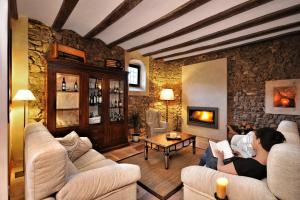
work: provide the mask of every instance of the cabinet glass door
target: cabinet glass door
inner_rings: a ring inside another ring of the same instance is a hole
[[[109,117],[111,122],[116,122],[124,120],[124,81],[116,80],[110,80],[109,87],[110,85],[110,97],[109,104],[110,102],[109,113]]]
[[[57,73],[56,76],[56,127],[58,128],[74,126],[78,126],[79,124],[79,112],[80,98],[79,91],[80,87],[79,82],[80,84],[80,79],[79,75],[68,74],[62,73]]]
[[[89,78],[89,124],[100,124],[102,120],[102,100],[103,102],[102,93],[102,79],[96,78]]]

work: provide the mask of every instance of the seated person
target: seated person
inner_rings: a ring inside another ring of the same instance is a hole
[[[254,156],[255,156],[255,152],[252,147],[252,144],[253,136],[255,133],[254,131],[250,131],[248,134],[244,135],[239,135],[239,137],[235,144],[231,144],[231,147],[234,153],[235,154],[240,157],[246,158],[250,158]],[[212,163],[212,166],[216,166],[217,160],[217,158],[213,157],[212,154],[210,147],[208,148],[207,148],[203,156],[201,157],[199,165],[203,166],[206,164],[208,167],[213,168],[215,167],[211,167],[211,165]],[[209,157],[210,161],[211,162],[206,162]]]
[[[217,155],[217,159],[213,157],[210,147],[206,151],[204,160],[201,157],[200,165],[204,165],[204,164],[208,167],[215,169],[219,171],[236,175],[246,176],[258,179],[262,179],[266,177],[266,167],[268,154],[270,150],[273,145],[281,143],[285,141],[283,134],[271,128],[262,128],[257,130],[253,136],[252,146],[256,154],[256,156],[252,158],[247,158],[235,157],[229,158],[231,159],[224,160],[224,156],[223,152],[218,151],[214,153]]]

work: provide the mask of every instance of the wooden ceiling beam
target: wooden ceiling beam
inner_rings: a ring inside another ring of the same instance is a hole
[[[132,51],[147,47],[153,45],[175,38],[180,36],[197,30],[215,23],[223,20],[230,17],[246,11],[256,7],[262,5],[271,1],[272,0],[250,0],[226,10],[217,14],[199,21],[191,25],[179,30],[160,38],[158,38],[154,40],[138,46],[128,49],[128,51]]]
[[[64,25],[70,15],[77,4],[79,0],[63,0],[63,2],[57,15],[52,25],[52,27],[55,31],[59,31]]]
[[[185,51],[167,55],[155,58],[153,59],[163,59],[172,57],[186,54],[204,50],[230,44],[234,43],[239,42],[257,37],[259,37],[265,35],[270,34],[288,29],[298,27],[300,27],[300,22],[297,22],[290,24],[276,27],[269,29],[246,35],[231,39],[213,44],[195,48]]]
[[[95,27],[84,36],[87,38],[91,38],[95,36],[104,30],[109,26],[118,20],[129,12],[134,8],[140,3],[143,1],[141,0],[125,0],[116,8],[103,20]]]
[[[191,0],[186,3],[172,11],[156,20],[132,32],[109,44],[109,46],[114,46],[129,40],[133,38],[143,34],[167,23],[191,11],[197,8],[210,1],[211,0]]]
[[[249,28],[265,23],[279,19],[285,17],[295,14],[300,13],[300,4],[294,6],[265,15],[245,22],[226,29],[218,31],[214,33],[203,36],[196,39],[191,40],[177,45],[175,45],[155,51],[144,54],[144,56],[148,56],[168,51],[180,48],[199,43],[205,41],[209,40],[239,31],[245,29]]]
[[[260,43],[265,41],[274,40],[272,39],[277,39],[288,36],[295,35],[299,35],[300,33],[300,31],[292,31],[294,32],[290,32],[274,36],[266,38],[265,38],[258,40],[245,43],[240,45],[229,47],[224,48],[216,50],[211,51],[206,53],[200,53],[196,55],[190,56],[189,57],[190,57],[197,56],[204,54],[213,53],[226,50],[235,48],[248,45],[251,44]],[[164,61],[166,62],[170,62],[181,59],[184,59],[189,58],[187,57],[183,57],[185,58],[177,58],[170,60]]]
[[[9,13],[11,18],[12,16],[12,18],[17,20],[18,19],[18,15],[17,4],[16,0],[10,0],[9,3]]]

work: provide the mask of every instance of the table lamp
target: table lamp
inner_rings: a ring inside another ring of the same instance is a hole
[[[20,89],[22,90],[18,90],[15,96],[14,95],[13,101],[23,101],[24,103],[24,120],[23,124],[25,128],[25,120],[26,106],[26,102],[29,101],[36,100],[36,99],[30,90],[26,89]]]
[[[163,89],[160,94],[160,100],[162,100],[166,101],[166,122],[168,122],[168,101],[170,100],[174,100],[174,93],[172,89]]]

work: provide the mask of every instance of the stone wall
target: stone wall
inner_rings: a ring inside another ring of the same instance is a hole
[[[257,127],[265,127],[263,126],[277,127],[280,121],[285,119],[295,121],[298,123],[300,129],[300,116],[271,114],[266,114],[264,111],[265,85],[265,81],[271,80],[292,79],[300,79],[300,35],[293,35],[271,40],[220,51],[173,61],[167,62],[165,66],[182,66],[227,57],[228,61],[228,123],[235,125],[245,121]]]
[[[276,127],[280,121],[284,119],[296,121],[300,128],[300,116],[265,114],[264,109],[265,81],[285,79],[300,78],[300,36],[289,36],[281,38],[258,43],[193,57],[168,62],[164,62],[160,60],[150,60],[149,79],[149,96],[129,96],[129,117],[133,111],[137,111],[141,114],[142,122],[142,126],[145,127],[145,111],[150,108],[161,110],[163,119],[165,119],[165,102],[159,100],[159,94],[162,89],[168,87],[174,89],[175,97],[175,101],[169,101],[169,117],[170,129],[174,129],[176,122],[176,115],[181,120],[181,66],[227,57],[228,61],[228,123],[236,125],[244,121],[246,121],[258,127],[269,126]],[[110,49],[100,40],[96,39],[84,39],[73,31],[65,30],[59,32],[55,32],[50,28],[34,20],[30,20],[28,29],[29,49],[29,87],[37,97],[37,101],[30,102],[29,107],[29,121],[46,121],[46,84],[47,62],[45,56],[51,42],[55,41],[67,45],[86,51],[88,63],[103,67],[103,60],[106,58],[114,58],[124,61],[124,49],[117,47]]]
[[[30,19],[28,27],[29,53],[28,59],[29,65],[29,89],[33,92],[37,99],[37,100],[29,103],[29,121],[38,121],[45,122],[46,120],[47,84],[47,64],[46,55],[49,49],[50,44],[55,41],[62,44],[85,51],[87,54],[87,62],[100,67],[104,67],[104,60],[108,58],[118,59],[124,62],[124,50],[119,47],[108,48],[100,39],[87,39],[82,37],[73,31],[67,30],[63,30],[59,32],[56,32],[47,26],[38,21]]]
[[[156,109],[160,111],[162,115],[162,120],[165,120],[166,106],[165,102],[159,99],[160,95],[160,91],[164,88],[172,88],[174,92],[175,97],[175,101],[169,101],[168,108],[168,116],[169,126],[171,130],[175,129],[176,122],[177,116],[180,120],[181,118],[181,66],[177,65],[170,65],[165,63],[161,61],[157,61],[150,59],[149,80],[149,96],[129,96],[129,118],[133,111],[139,112],[141,117],[142,123],[142,127],[145,127],[145,113],[147,109],[152,108]],[[178,126],[181,127],[181,122],[182,121],[178,120],[179,124]]]

